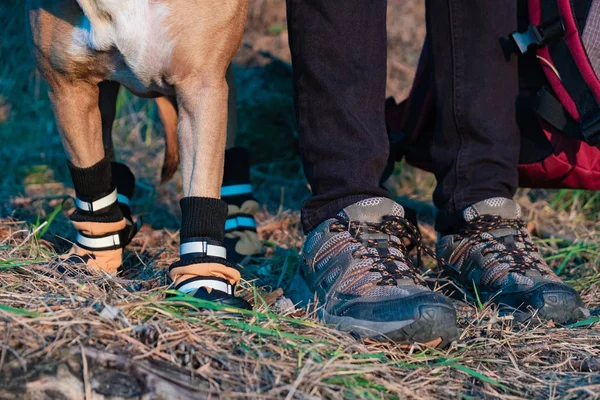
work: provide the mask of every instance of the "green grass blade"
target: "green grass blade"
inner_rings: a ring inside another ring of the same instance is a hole
[[[224,319],[219,321],[221,323],[241,330],[253,332],[258,334],[277,337],[284,338],[314,342],[316,339],[304,336],[275,330],[266,328],[259,326],[237,321]]]
[[[57,216],[63,209],[65,203],[68,199],[69,198],[64,198],[59,205],[57,205],[49,216],[47,220],[47,224],[39,231],[35,234],[36,239],[42,238],[46,232],[47,232],[51,225],[54,220]]]
[[[592,317],[585,320],[576,322],[572,324],[567,325],[566,327],[570,328],[588,326],[595,324],[600,322],[600,317]]]
[[[474,291],[476,298],[477,305],[480,311],[484,309],[484,306],[481,301],[479,295],[477,287],[474,280],[472,281],[473,285]]]
[[[20,260],[15,258],[13,259],[6,260],[4,261],[0,261],[0,270],[5,269],[9,269],[36,264],[40,263],[44,261],[43,259],[36,259],[32,260],[18,261]]]
[[[501,388],[507,390],[514,391],[514,390],[491,378],[477,371],[458,363],[451,363],[447,365],[453,368],[466,374],[481,381]]]
[[[174,295],[176,296],[166,298],[165,301],[172,302],[179,302],[182,306],[186,303],[193,307],[209,309],[215,311],[221,311],[256,317],[260,319],[284,321],[294,325],[310,328],[314,328],[319,326],[313,322],[289,317],[282,317],[273,313],[264,313],[252,310],[246,310],[220,304],[205,300],[200,299],[185,295],[178,291],[172,290],[168,290],[163,293]]]
[[[22,316],[38,318],[36,317],[41,317],[44,315],[42,314],[29,311],[0,304],[0,310],[3,311]]]

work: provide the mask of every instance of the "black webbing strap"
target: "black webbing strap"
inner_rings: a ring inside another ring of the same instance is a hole
[[[571,4],[575,18],[578,30],[580,35],[584,34],[583,33],[591,5],[593,0],[571,0]]]
[[[540,125],[540,121],[536,113],[529,104],[524,104],[530,102],[524,101],[516,104],[516,121],[520,131],[520,143],[519,164],[530,164],[542,161],[554,153],[554,148],[542,129]],[[519,99],[527,99],[535,94],[542,87],[548,85],[545,75],[535,52],[530,51],[519,56],[518,61],[519,91]],[[525,30],[530,23],[528,5],[528,1],[517,1],[517,29],[521,32]]]
[[[597,126],[588,128],[587,131],[593,133],[586,135],[586,131],[579,122],[573,119],[560,102],[545,86],[534,95],[527,98],[520,97],[517,104],[529,107],[535,111],[538,116],[559,131],[573,138],[584,141],[595,146],[600,146],[600,119],[595,122]]]
[[[555,128],[569,136],[579,140],[583,140],[580,130],[580,124],[572,118],[564,108],[558,99],[555,98],[545,86],[535,94],[527,98],[519,98],[517,102],[534,110],[538,116]]]
[[[600,106],[594,94],[583,77],[580,70],[575,61],[564,38],[548,43],[548,50],[552,59],[554,66],[559,73],[562,84],[567,92],[574,102],[580,117],[581,125],[580,133],[583,140],[591,144],[595,141],[594,137],[598,134],[594,131],[597,127],[597,122],[600,118]],[[553,19],[560,15],[558,7],[558,0],[542,0],[542,20],[548,20]]]

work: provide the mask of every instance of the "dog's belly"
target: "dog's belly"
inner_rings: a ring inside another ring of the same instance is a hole
[[[140,75],[131,69],[118,53],[114,58],[121,59],[115,63],[115,67],[110,74],[108,79],[118,82],[137,96],[141,97],[150,98],[160,97],[165,95],[174,96],[175,92],[174,87],[167,82],[167,77],[158,73],[149,78],[148,75]]]
[[[133,0],[124,0],[119,3],[119,10],[109,19],[98,18],[92,14],[82,16],[80,23],[74,28],[69,52],[71,57],[85,59],[90,57],[100,63],[110,63],[106,67],[107,75],[103,78],[117,81],[137,95],[144,97],[154,97],[174,94],[174,87],[168,82],[171,64],[172,43],[166,21],[170,11],[168,5],[163,3]]]

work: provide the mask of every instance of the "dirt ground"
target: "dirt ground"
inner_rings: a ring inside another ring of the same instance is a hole
[[[455,300],[462,337],[447,350],[413,348],[405,352],[391,343],[370,343],[321,324],[312,310],[297,309],[283,298],[297,267],[303,238],[299,224],[299,207],[310,193],[302,172],[293,115],[292,88],[283,0],[251,0],[249,23],[235,69],[238,91],[239,143],[250,149],[254,191],[263,207],[258,216],[259,232],[267,250],[266,257],[244,267],[241,294],[255,305],[255,311],[243,312],[200,302],[192,306],[166,299],[165,268],[178,258],[180,176],[163,186],[157,185],[164,146],[154,103],[120,93],[115,131],[117,158],[129,164],[138,179],[133,204],[146,223],[125,253],[126,276],[114,279],[98,274],[73,278],[47,277],[40,265],[68,247],[75,234],[68,219],[73,191],[46,92],[25,44],[22,0],[2,0],[0,10],[0,399],[188,399],[211,398],[317,399],[591,399],[600,397],[600,195],[582,191],[521,190],[517,196],[538,244],[554,269],[581,293],[593,316],[589,320],[565,326],[532,321],[522,326],[508,317],[499,317],[493,305]],[[388,0],[388,94],[400,99],[408,92],[425,32],[423,0]],[[393,194],[419,212],[421,229],[427,245],[433,245],[437,236],[432,227],[434,177],[400,163],[387,185]],[[433,260],[426,260],[424,271],[433,280],[437,273]]]

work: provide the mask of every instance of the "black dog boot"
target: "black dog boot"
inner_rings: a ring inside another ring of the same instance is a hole
[[[259,256],[262,252],[262,245],[257,233],[255,215],[259,208],[258,202],[254,198],[250,181],[250,169],[248,153],[244,148],[236,147],[226,151],[223,185],[221,191],[221,198],[228,204],[228,214],[225,226],[225,235],[224,244],[227,250],[229,260],[240,263],[253,256]]]
[[[227,204],[219,199],[199,197],[186,197],[181,200],[182,220],[180,254],[180,260],[171,265],[169,271],[169,276],[175,283],[175,289],[195,298],[216,302],[244,309],[251,309],[251,305],[241,298],[235,297],[235,289],[241,278],[237,265],[227,259],[227,251],[224,245],[224,227],[227,216]]]
[[[127,227],[127,222],[118,204],[118,192],[112,180],[111,163],[109,157],[105,158],[89,168],[79,168],[68,162],[76,194],[75,204],[77,209],[72,213],[71,218],[73,225],[78,232],[73,246],[67,254],[60,257],[57,261],[57,268],[60,272],[67,264],[83,264],[87,267],[104,271],[115,275],[122,262],[122,251],[125,238],[124,232]]]
[[[141,217],[134,219],[131,203],[135,190],[135,177],[130,169],[124,164],[116,162],[112,162],[112,179],[113,185],[117,190],[117,201],[123,215],[126,220],[126,227],[123,233],[122,233],[126,239],[122,246],[123,248],[129,244],[135,236],[141,227],[142,223]]]
[[[60,256],[49,265],[61,273],[67,272],[67,267],[77,267],[83,265],[88,268],[101,270],[116,275],[121,266],[123,249],[131,240],[138,230],[140,221],[133,221],[130,205],[130,200],[133,194],[135,185],[135,178],[129,169],[125,165],[113,162],[112,165],[108,156],[90,168],[78,168],[68,162],[76,193],[75,205],[76,209],[71,216],[72,223],[78,232],[73,247],[65,254]],[[86,272],[85,268],[77,272]]]

